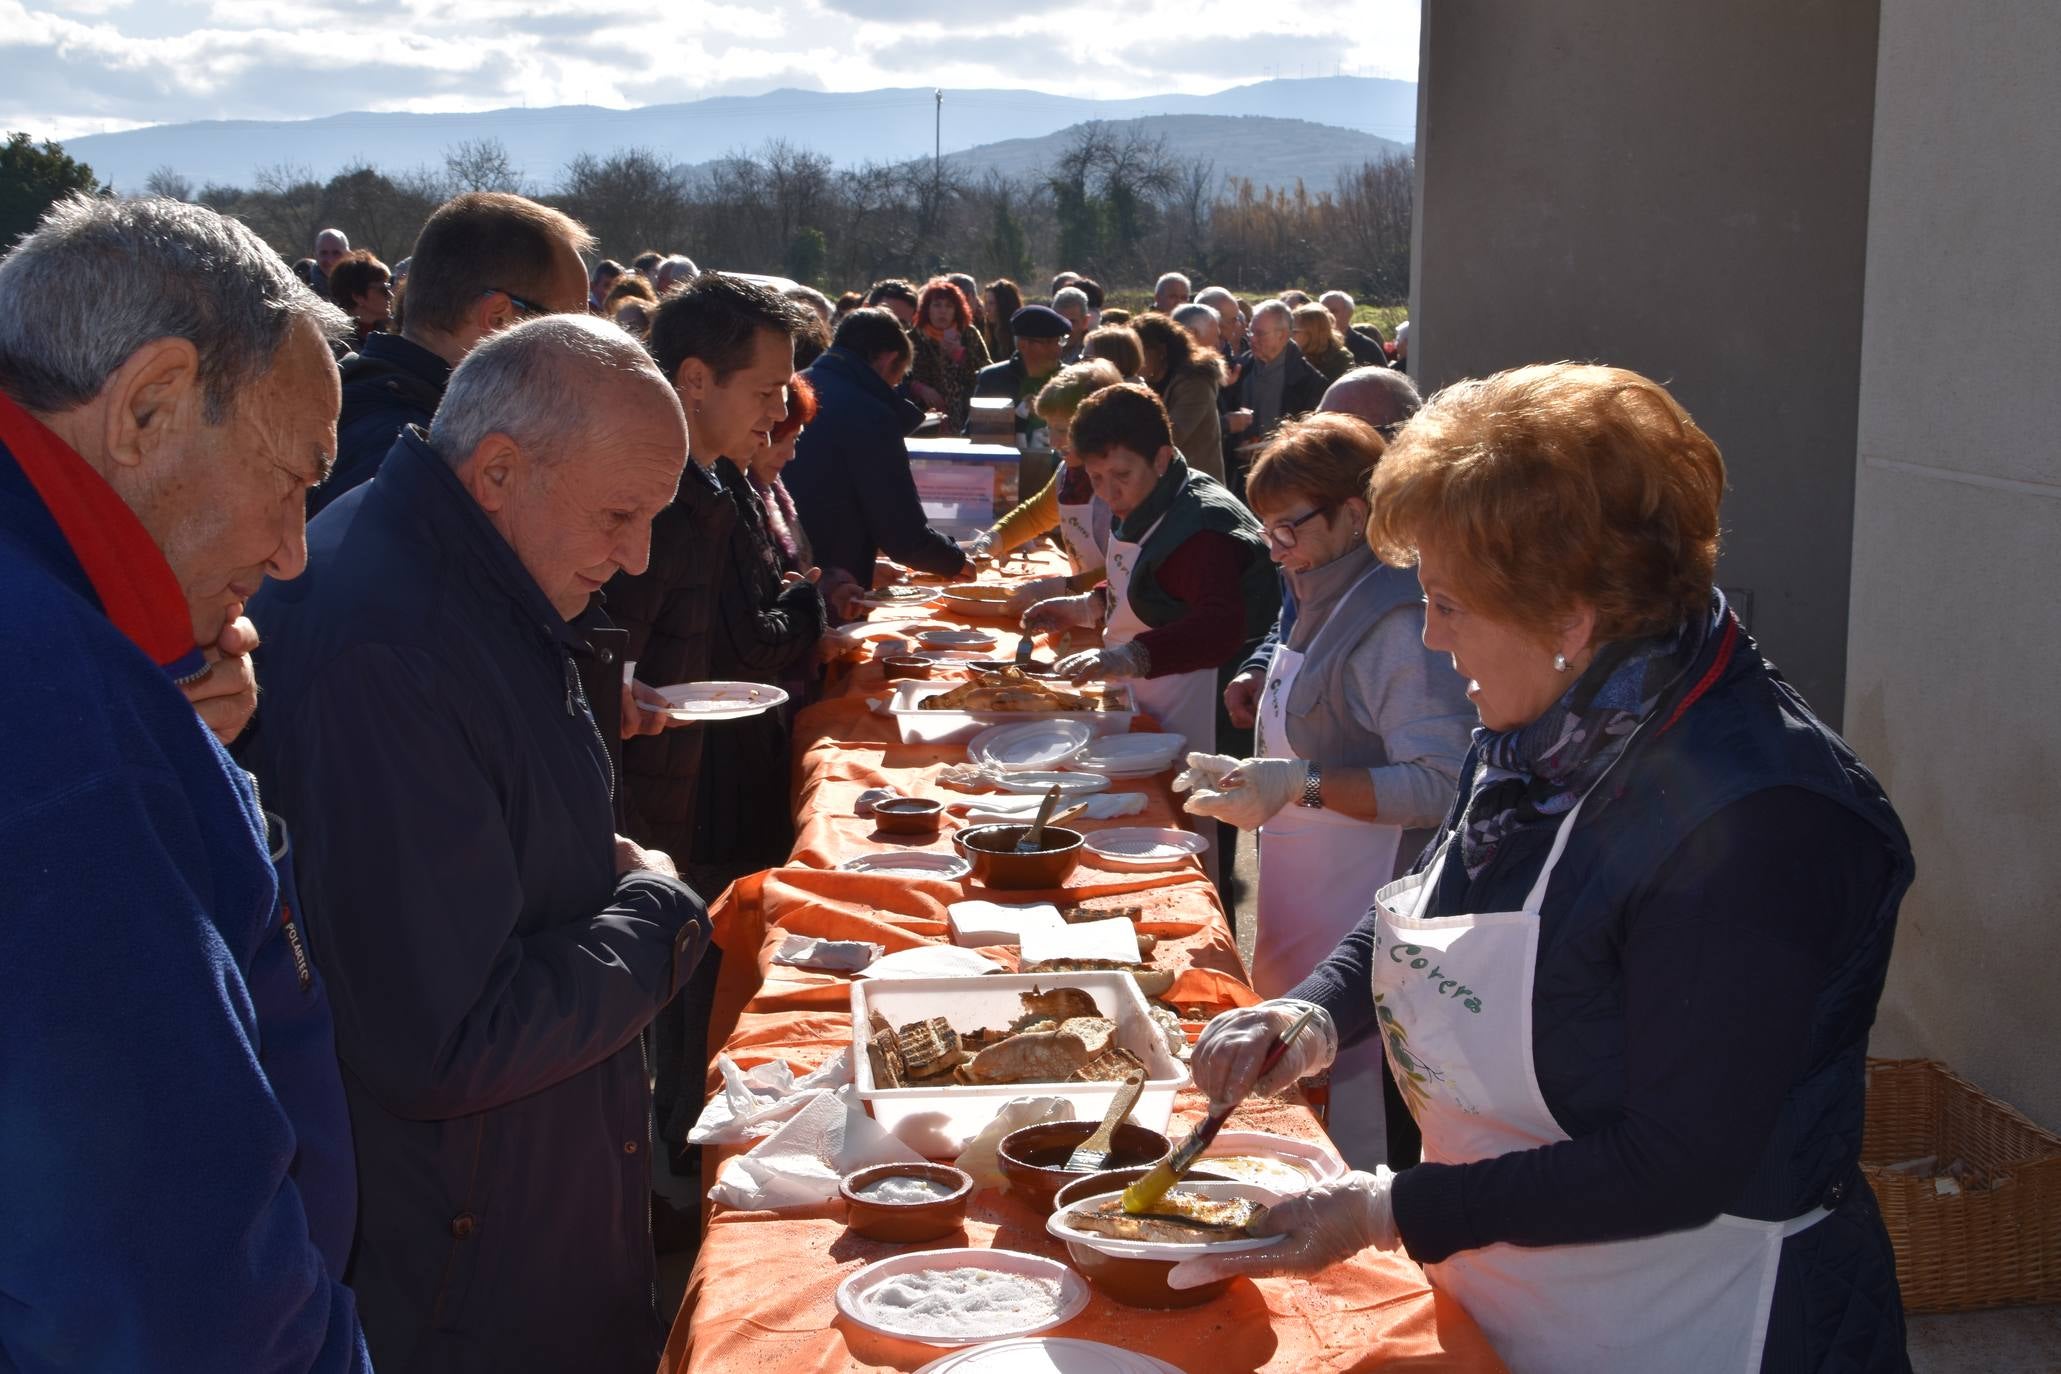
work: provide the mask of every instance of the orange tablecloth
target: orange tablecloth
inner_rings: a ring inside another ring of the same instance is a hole
[[[797,843],[789,865],[741,880],[716,907],[717,940],[725,955],[709,1039],[745,1067],[777,1057],[805,1072],[851,1045],[848,978],[771,963],[772,952],[787,933],[876,941],[891,950],[946,939],[946,905],[967,895],[964,884],[837,872],[833,866],[857,854],[907,846],[949,852],[950,816],[942,838],[925,842],[879,836],[851,811],[856,794],[873,785],[951,800],[960,795],[936,783],[942,766],[965,759],[962,746],[902,746],[892,720],[872,712],[866,701],[884,688],[870,664],[837,674],[838,695],[801,712],[795,727]],[[1400,1255],[1369,1251],[1314,1278],[1240,1280],[1227,1294],[1197,1309],[1162,1314],[1123,1307],[1100,1297],[1056,1333],[1144,1350],[1188,1371],[1501,1370],[1478,1327],[1457,1304],[1432,1291],[1418,1266]],[[939,1349],[872,1335],[839,1319],[832,1296],[839,1281],[864,1264],[906,1250],[849,1235],[834,1204],[808,1213],[714,1212],[661,1365],[662,1374],[774,1370],[789,1374],[853,1370],[914,1370],[943,1353]],[[1118,872],[1083,863],[1058,896],[1074,904],[1143,907],[1140,929],[1159,938],[1156,960],[1179,975],[1167,1000],[1212,1011],[1253,1001],[1224,910],[1196,863],[1161,872]],[[1004,1247],[1065,1259],[1038,1216],[1005,1193],[981,1191],[970,1208],[964,1239],[936,1243]],[[1286,1099],[1254,1099],[1232,1117],[1231,1126],[1317,1139],[1323,1130],[1305,1106]],[[1081,827],[1180,824],[1167,775],[1117,781],[1114,789],[1147,793],[1143,814]],[[1207,1104],[1185,1090],[1176,1102],[1176,1117],[1200,1117]],[[704,1151],[704,1173],[711,1182],[723,1153]],[[1001,946],[983,951],[1008,966],[1015,951]],[[1035,900],[1040,894],[1009,894],[1000,900]]]

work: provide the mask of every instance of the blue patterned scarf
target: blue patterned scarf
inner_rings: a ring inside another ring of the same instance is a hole
[[[1460,827],[1460,854],[1470,879],[1478,877],[1494,860],[1504,840],[1528,826],[1563,817],[1620,756],[1633,735],[1702,652],[1712,629],[1727,614],[1721,598],[1714,597],[1712,614],[1690,620],[1671,634],[1607,644],[1562,697],[1531,723],[1506,731],[1475,730],[1479,760],[1474,785]]]

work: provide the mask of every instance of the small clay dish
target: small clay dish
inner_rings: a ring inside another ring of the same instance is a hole
[[[932,675],[932,663],[929,659],[908,655],[885,657],[881,662],[885,677],[889,680],[929,679]]]
[[[1022,1128],[1005,1136],[998,1149],[1000,1166],[1010,1191],[1042,1216],[1055,1210],[1055,1194],[1067,1184],[1102,1175],[1069,1172],[1063,1167],[1070,1154],[1094,1132],[1100,1121],[1065,1121],[1040,1124]],[[1141,1171],[1165,1158],[1171,1151],[1166,1136],[1127,1121],[1116,1127],[1108,1162],[1111,1169],[1138,1166]]]
[[[905,835],[932,835],[939,831],[944,808],[943,803],[935,799],[908,797],[891,797],[872,803],[871,814],[878,831],[888,834]]]
[[[847,1227],[867,1239],[892,1243],[915,1243],[936,1240],[961,1229],[975,1184],[970,1175],[952,1166],[932,1163],[894,1163],[863,1168],[846,1175],[840,1182],[840,1194],[848,1204]],[[862,1196],[863,1191],[891,1179],[917,1180],[952,1189],[949,1193],[928,1200],[912,1202],[890,1201]]]
[[[1015,852],[1016,844],[1032,827],[1019,824],[989,824],[966,828],[953,835],[954,848],[971,864],[971,882],[994,889],[1011,890],[1055,889],[1061,887],[1077,866],[1085,839],[1081,832],[1049,824],[1041,838],[1041,849],[1023,855]]]

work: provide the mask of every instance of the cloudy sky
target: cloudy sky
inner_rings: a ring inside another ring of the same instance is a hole
[[[311,117],[353,110],[447,111],[580,103],[625,107],[790,87],[851,90],[913,85],[1026,87],[1061,94],[1099,97],[1216,90],[1269,76],[1343,74],[1413,78],[1416,62],[1419,0],[1057,0],[1030,7],[962,0],[750,0],[746,3],[532,0],[343,0],[324,6],[277,0],[0,0],[0,127],[56,138],[194,119]]]

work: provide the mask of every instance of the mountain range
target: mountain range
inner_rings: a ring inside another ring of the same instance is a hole
[[[944,90],[941,106],[928,87],[831,92],[786,89],[748,97],[721,97],[625,110],[579,105],[456,113],[354,112],[301,121],[211,121],[163,125],[72,139],[65,147],[118,190],[137,191],[155,168],[169,167],[196,184],[249,185],[260,168],[286,165],[324,179],[345,167],[366,162],[389,171],[440,166],[446,150],[468,141],[498,138],[525,179],[546,189],[557,185],[564,165],[579,153],[647,147],[674,163],[693,164],[780,140],[821,153],[840,166],[927,156],[936,143],[966,165],[1028,170],[1058,150],[1050,137],[1088,120],[1145,120],[1177,149],[1215,157],[1220,174],[1250,175],[1274,185],[1293,182],[1274,165],[1282,157],[1318,169],[1354,164],[1415,139],[1416,85],[1391,79],[1334,76],[1264,81],[1205,95],[1167,94],[1099,101],[1009,89]],[[1217,115],[1216,127],[1170,118]]]

